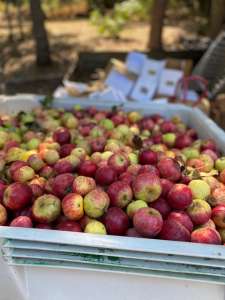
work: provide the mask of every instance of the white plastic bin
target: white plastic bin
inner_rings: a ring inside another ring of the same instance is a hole
[[[43,230],[0,227],[1,248],[3,257],[7,262],[8,268],[14,271],[16,275],[13,280],[16,287],[24,292],[24,299],[34,300],[45,299],[61,300],[81,297],[86,300],[93,299],[125,299],[133,300],[140,299],[162,300],[189,299],[220,300],[225,299],[224,285],[225,281],[225,248],[222,246],[206,245],[167,241],[108,236],[97,236],[81,233],[77,233]],[[197,130],[200,136],[205,138],[210,137],[215,139],[220,149],[225,153],[225,133],[197,109],[189,108],[182,105],[158,104],[152,103],[145,107],[141,107],[140,104],[130,103],[123,106],[125,110],[138,110],[145,114],[159,113],[169,117],[179,114],[186,123]],[[27,109],[38,104],[38,99],[32,96],[28,97],[22,102],[23,96],[11,98],[6,98],[0,108],[3,111],[15,112],[21,109]],[[82,100],[66,101],[62,99],[56,101],[53,105],[68,108],[76,103],[86,106],[94,105],[100,108],[110,108],[113,103],[94,103]]]

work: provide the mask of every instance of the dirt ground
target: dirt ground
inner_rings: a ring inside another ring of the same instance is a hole
[[[35,62],[35,45],[31,33],[31,24],[27,22],[24,26],[25,37],[23,41],[18,39],[18,32],[14,31],[15,33],[14,41],[8,42],[8,32],[4,24],[0,25],[0,49],[3,60],[4,68],[4,80],[7,82],[19,82],[34,79],[40,80],[55,78],[59,80],[68,69],[71,64],[76,58],[79,51],[122,51],[143,50],[147,50],[147,44],[150,32],[149,24],[144,22],[131,23],[127,25],[125,29],[121,32],[120,39],[116,40],[107,38],[100,36],[96,28],[90,23],[88,19],[78,19],[66,21],[47,21],[46,25],[48,32],[50,43],[53,63],[50,67],[44,68],[36,67]],[[182,47],[181,41],[185,38],[192,37],[195,33],[195,28],[193,22],[179,22],[179,26],[172,26],[164,25],[163,38],[164,47],[168,49],[178,49]],[[29,86],[25,83],[25,89],[35,90],[35,86]],[[48,92],[52,87],[47,86],[42,88],[43,92]]]

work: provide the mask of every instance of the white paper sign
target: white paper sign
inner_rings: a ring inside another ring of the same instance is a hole
[[[106,79],[105,82],[106,85],[113,88],[118,90],[122,92],[126,96],[128,96],[132,89],[134,85],[134,81],[131,80],[124,75],[120,73],[115,70],[111,70]]]
[[[128,70],[138,75],[140,74],[142,70],[144,65],[147,58],[148,57],[144,54],[139,52],[132,52],[128,54],[126,60],[126,66]]]
[[[158,60],[150,59],[146,59],[145,63],[143,66],[143,68],[141,74],[143,78],[143,76],[147,78],[149,79],[147,80],[153,81],[151,80],[158,81],[159,81],[160,77],[165,66],[166,62],[165,60]]]
[[[136,82],[135,86],[130,95],[130,97],[132,100],[141,102],[144,101],[150,101],[154,97],[157,87],[157,82],[156,80],[152,80],[150,81],[147,77],[141,76],[140,76]]]
[[[159,85],[158,92],[160,95],[173,96],[174,96],[176,89],[177,84],[179,80],[183,77],[183,71],[171,69],[164,69],[162,72]]]

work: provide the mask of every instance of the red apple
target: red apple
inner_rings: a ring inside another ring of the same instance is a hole
[[[78,168],[78,174],[81,175],[90,177],[94,177],[96,172],[97,168],[96,164],[90,160],[86,160],[86,161],[81,162],[80,166]]]
[[[169,220],[170,219],[174,220],[178,222],[184,226],[190,231],[188,232],[192,232],[193,228],[193,224],[192,221],[188,215],[188,214],[182,211],[174,211],[170,213],[167,219]]]
[[[90,192],[92,190],[96,188],[96,184],[94,179],[90,177],[83,176],[79,176],[75,178],[73,184],[73,192],[77,193],[83,196],[84,196]]]
[[[62,209],[65,216],[70,220],[76,221],[82,218],[84,214],[83,203],[83,199],[81,195],[74,193],[70,193],[64,197],[62,201]]]
[[[176,160],[169,158],[163,158],[158,162],[157,166],[160,173],[161,177],[165,178],[173,182],[174,182],[178,181],[181,177],[181,169],[179,164]]]
[[[33,179],[35,175],[35,173],[33,169],[31,167],[27,166],[22,166],[24,167],[17,168],[13,173],[12,177],[14,181],[23,183]]]
[[[216,144],[213,140],[209,139],[204,141],[203,141],[201,145],[201,150],[207,150],[209,149],[216,152],[217,150]]]
[[[165,240],[184,241],[190,241],[191,239],[191,235],[188,229],[181,223],[173,219],[168,219],[166,220],[165,220],[161,231],[160,234],[160,238]]]
[[[27,166],[27,163],[23,161],[18,160],[16,161],[15,161],[10,165],[9,170],[9,174],[11,178],[12,178],[15,171],[19,168],[24,167],[22,166]]]
[[[164,198],[161,197],[155,201],[151,203],[150,204],[149,206],[159,211],[163,218],[164,220],[167,217],[171,210],[171,209],[168,203]]]
[[[173,122],[169,121],[164,121],[160,126],[161,131],[162,133],[175,132],[176,130],[176,126]]]
[[[113,235],[125,235],[128,229],[129,225],[129,221],[128,217],[124,211],[121,208],[117,207],[112,207],[110,208],[109,208],[104,217],[104,223],[106,227],[107,233]]]
[[[160,133],[158,134],[157,134],[153,136],[152,137],[152,141],[154,144],[158,144],[162,143],[162,134]]]
[[[114,169],[108,166],[104,166],[97,169],[95,179],[98,184],[104,186],[104,185],[108,185],[115,181],[117,177],[116,172]]]
[[[59,217],[61,210],[61,203],[60,199],[53,195],[49,194],[45,194],[36,199],[32,207],[32,212],[34,220],[41,223],[50,223],[54,221]]]
[[[135,177],[135,176],[130,173],[127,171],[125,172],[121,174],[120,173],[119,180],[124,182],[128,184],[129,185],[131,185]]]
[[[29,187],[31,188],[33,194],[33,198],[36,198],[44,194],[44,187],[43,189],[40,185],[36,184],[29,183]]]
[[[103,137],[98,137],[100,138],[96,138],[90,142],[91,148],[93,153],[94,152],[103,152],[106,144],[106,139]]]
[[[142,235],[144,237],[154,237],[158,235],[162,228],[163,224],[163,220],[161,214],[156,210],[152,208],[146,207],[148,208],[142,208],[137,211],[134,215],[133,220],[134,227],[138,233]]]
[[[217,188],[216,188],[212,191],[211,196],[208,197],[207,200],[210,204],[211,206],[224,205],[225,205],[225,187],[219,187]]]
[[[111,206],[116,206],[122,208],[126,207],[132,199],[133,198],[133,194],[132,190],[130,186],[124,182],[120,181],[116,181],[110,185],[107,191],[110,201]]]
[[[59,152],[61,158],[63,158],[71,154],[72,150],[76,147],[75,146],[74,144],[65,144],[61,145]]]
[[[157,163],[158,158],[157,157],[157,153],[151,150],[144,150],[139,153],[139,160],[140,164],[144,165],[147,164],[153,165]]]
[[[43,167],[39,172],[39,174],[40,176],[45,178],[48,179],[54,176],[55,174],[55,173],[54,169],[50,166],[47,165]]]
[[[6,152],[11,148],[15,147],[19,147],[20,146],[19,142],[15,141],[16,140],[13,140],[6,142],[4,146],[4,151]]]
[[[74,169],[73,165],[69,161],[64,158],[59,160],[55,163],[54,168],[54,170],[57,174],[72,173]]]
[[[175,144],[176,148],[180,149],[184,149],[183,148],[191,146],[191,145],[193,142],[193,140],[190,135],[186,134],[182,134],[178,136],[177,136]]]
[[[221,238],[219,233],[214,229],[206,227],[207,228],[200,228],[193,231],[191,235],[191,242],[198,243],[211,244],[220,245],[221,243]]]
[[[138,175],[144,173],[150,173],[155,175],[158,176],[160,175],[158,169],[153,165],[142,165],[140,168],[139,172],[138,170]]]
[[[153,120],[149,117],[144,117],[140,122],[140,128],[143,130],[149,130],[151,131],[154,127],[155,124],[154,124]]]
[[[171,207],[175,209],[182,210],[186,209],[192,202],[192,194],[191,189],[187,186],[183,184],[174,184],[167,196],[168,202]]]
[[[116,153],[112,155],[111,155],[109,159],[108,160],[108,164],[112,169],[116,171],[117,174],[121,174],[121,173],[125,172],[129,164],[129,160],[128,159],[124,154],[120,153]]]
[[[13,210],[18,210],[23,208],[30,203],[31,203],[32,197],[32,191],[30,187],[26,184],[24,183],[20,183],[16,182],[18,183],[13,183],[7,187],[4,193],[3,199],[3,203],[6,208]]]
[[[52,184],[52,190],[56,196],[60,197],[58,198],[63,198],[64,196],[72,191],[73,181],[74,181],[74,177],[72,174],[66,173],[65,174],[61,174],[56,176],[53,181]]]
[[[74,221],[70,221],[64,220],[66,221],[61,221],[61,222],[57,224],[56,229],[62,231],[67,231],[78,232],[82,232],[81,228],[79,224],[80,223],[78,223]]]
[[[212,219],[217,226],[221,228],[225,228],[225,205],[219,205],[214,208],[213,207],[212,214]]]
[[[0,180],[0,204],[2,202],[5,189],[7,188],[7,184],[5,183],[3,182],[5,181]]]
[[[161,179],[160,179],[162,190],[161,196],[163,197],[167,197],[168,194],[172,187],[173,187],[174,183],[167,179],[163,178]]]
[[[62,128],[64,127],[60,128],[59,128],[54,132],[53,137],[54,141],[60,144],[61,145],[70,143],[71,137],[69,130],[66,128]]]
[[[137,199],[143,200],[147,202],[152,202],[158,199],[161,194],[162,190],[160,180],[158,176],[148,173],[144,173],[137,176],[133,183],[133,191],[136,198]]]
[[[138,164],[133,164],[135,165],[129,165],[127,169],[127,173],[128,172],[133,175],[137,175],[140,170],[142,166]]]
[[[117,125],[115,126],[122,124],[124,121],[124,116],[117,114],[111,117],[112,122],[113,120],[114,125]]]
[[[192,221],[195,225],[199,225],[204,224],[208,222],[211,216],[211,208],[209,204],[204,200],[198,199],[194,199],[191,205],[187,208],[187,212],[190,217]]]
[[[13,220],[12,221],[10,224],[11,227],[17,227],[32,228],[33,226],[32,222],[30,218],[26,216],[20,216],[18,217]]]

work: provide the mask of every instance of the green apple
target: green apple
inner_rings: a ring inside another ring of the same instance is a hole
[[[136,154],[132,152],[133,153],[129,153],[128,156],[130,163],[131,164],[136,165],[134,164],[138,164],[138,158],[137,154]]]
[[[136,111],[131,111],[133,112],[128,113],[128,119],[130,123],[135,123],[141,120],[142,117],[140,113]]]
[[[112,142],[107,142],[107,143],[104,148],[104,151],[110,151],[114,153],[119,151],[121,147],[118,143]]]
[[[102,153],[101,156],[102,160],[108,160],[110,156],[111,157],[114,153],[110,151],[106,151]]]
[[[114,128],[114,124],[110,119],[106,118],[107,119],[102,119],[99,124],[107,130],[112,130]]]
[[[69,129],[74,129],[78,127],[78,123],[79,123],[77,118],[73,116],[71,116],[68,118],[67,119],[64,124],[65,124],[65,126]]]
[[[197,199],[201,199],[205,200],[210,194],[211,190],[210,191],[210,186],[204,180],[196,179],[197,180],[192,180],[188,185],[192,192],[193,198]]]
[[[21,160],[22,155],[26,152],[22,149],[17,147],[13,147],[9,149],[5,157],[6,162],[9,163],[17,160]]]
[[[151,136],[151,132],[148,130],[142,130],[141,134],[143,138],[144,137],[150,137]]]
[[[106,229],[103,223],[100,222],[96,220],[93,220],[89,222],[85,227],[84,231],[85,233],[96,234],[105,235],[107,234]]]
[[[128,216],[128,217],[132,219],[135,213],[140,209],[146,207],[148,207],[147,203],[145,201],[141,200],[136,200],[128,204],[126,211],[126,212]]]
[[[98,218],[104,215],[108,208],[110,203],[110,200],[108,194],[99,188],[96,188],[89,192],[84,198],[84,210],[86,215],[92,218]]]
[[[80,147],[76,147],[76,148],[72,150],[71,155],[74,155],[80,159],[84,159],[86,155],[86,153],[85,149]]]
[[[37,149],[40,143],[40,140],[36,138],[33,138],[27,142],[27,149],[30,150]]]
[[[215,168],[219,171],[221,172],[222,171],[225,169],[225,157],[222,157],[218,158],[215,162]]]
[[[196,148],[191,147],[187,147],[183,149],[182,148],[182,152],[185,156],[187,160],[188,159],[198,158],[200,154],[198,149]]]
[[[122,134],[122,136],[126,136],[129,132],[130,131],[129,126],[124,124],[121,124],[117,126],[116,130]]]
[[[169,146],[172,147],[174,146],[176,139],[176,135],[173,133],[165,133],[167,134],[163,134],[162,138],[163,142],[164,143]]]
[[[101,127],[95,126],[95,127],[91,129],[90,134],[91,137],[95,138],[104,136],[104,131]]]
[[[58,161],[60,157],[58,152],[56,150],[52,149],[52,150],[50,149],[45,151],[44,150],[43,157],[44,161],[48,163],[47,164],[53,165],[54,164]]]

